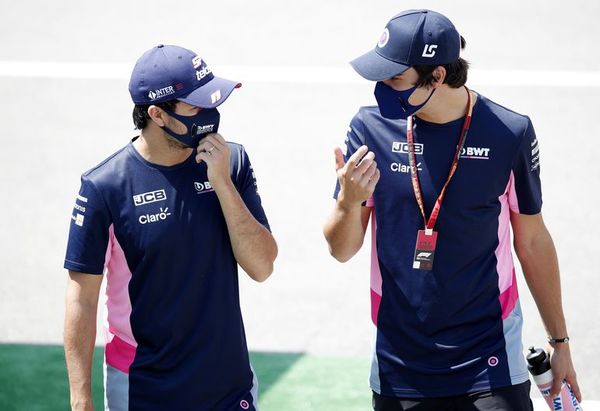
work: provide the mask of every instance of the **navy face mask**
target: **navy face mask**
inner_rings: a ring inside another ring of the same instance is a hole
[[[187,134],[178,134],[166,126],[162,127],[165,132],[180,142],[191,148],[196,148],[203,137],[210,133],[216,133],[218,129],[220,118],[220,114],[216,108],[209,109],[201,109],[196,115],[190,116],[183,116],[175,113],[169,110],[163,110],[186,126]]]
[[[374,92],[381,115],[386,118],[393,119],[405,119],[421,109],[429,100],[435,91],[435,88],[428,97],[422,104],[415,106],[409,103],[408,101],[410,97],[416,89],[416,86],[408,89],[400,91],[396,90],[382,82],[377,82]]]

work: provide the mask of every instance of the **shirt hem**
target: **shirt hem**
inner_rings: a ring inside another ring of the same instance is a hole
[[[370,388],[376,393],[380,395],[402,398],[425,398],[446,397],[459,396],[484,391],[494,390],[510,386],[513,386],[521,384],[529,380],[529,376],[527,372],[510,376],[510,382],[496,385],[494,382],[481,382],[475,384],[465,392],[464,391],[442,390],[427,390],[411,388],[392,388],[389,390],[382,390],[380,385],[370,382]]]

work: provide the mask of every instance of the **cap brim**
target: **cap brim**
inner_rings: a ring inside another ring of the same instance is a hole
[[[372,50],[351,61],[350,63],[354,70],[364,78],[371,81],[382,81],[393,77],[407,70],[410,66],[395,62],[382,56],[376,51],[376,50]]]
[[[215,76],[212,80],[183,97],[177,99],[194,106],[204,108],[215,108],[224,102],[235,88],[239,88],[242,84],[239,82],[225,79]]]

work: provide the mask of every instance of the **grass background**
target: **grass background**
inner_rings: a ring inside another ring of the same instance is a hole
[[[362,411],[370,409],[370,392],[367,381],[369,366],[369,359],[343,358],[307,355],[300,353],[251,352],[251,360],[259,380],[259,405],[262,411],[290,411],[335,410]],[[58,345],[32,345],[0,344],[0,410],[52,411],[69,409],[69,394],[63,347]],[[95,410],[103,410],[103,382],[102,367],[103,349],[97,346],[94,356],[92,376]]]

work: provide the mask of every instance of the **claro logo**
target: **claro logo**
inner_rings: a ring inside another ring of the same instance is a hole
[[[138,220],[140,224],[146,224],[158,222],[166,220],[169,215],[170,217],[171,213],[167,210],[170,210],[166,206],[163,210],[162,206],[159,213],[153,214],[149,214],[141,215]]]
[[[135,206],[139,206],[145,204],[154,203],[152,202],[162,201],[167,199],[166,193],[164,189],[152,191],[135,195],[133,197],[134,202]]]

